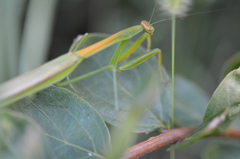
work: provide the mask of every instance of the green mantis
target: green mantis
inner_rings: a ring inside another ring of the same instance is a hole
[[[134,26],[121,31],[114,34],[105,39],[83,49],[77,50],[84,41],[88,36],[88,34],[85,34],[75,47],[70,52],[55,59],[28,73],[24,74],[9,81],[8,81],[0,86],[0,105],[5,106],[25,97],[30,95],[36,92],[44,89],[54,84],[61,86],[67,85],[73,82],[83,79],[100,72],[106,70],[113,70],[113,79],[117,80],[116,79],[116,72],[119,72],[130,69],[140,64],[145,61],[149,58],[157,54],[159,55],[160,66],[161,64],[161,51],[157,49],[150,50],[151,44],[151,36],[154,32],[154,28],[146,21],[142,21],[140,25]],[[75,69],[82,61],[100,51],[118,42],[119,44],[109,63],[109,65],[105,67],[89,73],[78,78],[63,83],[58,83],[63,79]],[[128,58],[141,44],[146,38],[148,43],[148,52],[118,67],[118,64]],[[141,32],[144,32],[130,47],[123,51],[127,44],[130,39]],[[118,111],[116,83],[114,85],[116,111],[117,109]]]
[[[145,61],[149,58],[157,54],[159,58],[159,66],[163,65],[162,64],[161,50],[157,49],[150,50],[151,46],[151,35],[153,35],[154,27],[150,23],[146,21],[142,21],[141,25],[134,26],[118,32],[101,41],[87,47],[79,50],[79,47],[84,41],[88,36],[88,34],[85,34],[75,47],[71,48],[70,52],[55,59],[51,61],[28,73],[22,75],[4,83],[0,87],[0,106],[5,106],[25,97],[30,95],[36,92],[44,89],[56,83],[59,86],[64,86],[83,79],[91,76],[105,70],[109,70],[113,71],[113,77],[114,81],[116,81],[116,73],[133,68]],[[62,80],[74,70],[82,61],[115,43],[119,43],[118,47],[112,57],[110,61],[108,66],[99,69],[66,82],[58,83]],[[142,55],[122,65],[118,66],[121,62],[128,58],[142,43],[145,40],[147,40],[147,47],[149,51]],[[123,51],[126,45],[131,38],[142,32],[144,32],[131,46]],[[115,101],[116,109],[118,109],[117,95],[116,82],[115,82],[114,87],[115,93]],[[165,20],[163,20],[152,23],[155,24]],[[200,14],[199,13],[195,13],[190,15]]]

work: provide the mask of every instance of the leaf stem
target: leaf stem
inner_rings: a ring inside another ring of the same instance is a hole
[[[175,24],[176,26],[175,14],[172,14],[172,115],[171,128],[174,128],[174,121],[175,119],[174,115],[175,107],[175,95],[174,97],[175,92],[174,90],[175,84],[174,86],[175,80],[174,81],[175,68],[174,70],[175,66]],[[175,159],[175,152],[176,151],[172,150],[170,152],[170,159]]]
[[[114,99],[115,103],[115,110],[118,111],[119,110],[118,99],[118,95],[117,84],[116,71],[113,71],[113,81],[114,93],[114,97],[115,101]]]
[[[175,70],[174,71],[175,64],[174,66],[175,62],[175,15],[172,15],[172,115],[171,128],[174,128],[174,107],[175,103],[174,96],[175,92],[174,94],[174,82],[175,82],[174,78]]]

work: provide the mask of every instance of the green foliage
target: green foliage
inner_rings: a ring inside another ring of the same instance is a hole
[[[30,119],[26,117],[25,117],[19,113],[7,110],[1,110],[0,113],[0,158],[3,159],[47,159],[51,158],[48,144],[46,136],[43,133],[40,127],[34,122]]]
[[[170,106],[170,102],[171,89],[168,76],[164,69],[157,73],[157,62],[155,58],[151,58],[149,62],[147,61],[145,65],[137,67],[133,72],[126,71],[125,74],[120,73],[118,82],[122,82],[119,88],[121,90],[125,90],[131,88],[132,96],[128,101],[120,96],[120,102],[126,103],[132,103],[131,101],[135,99],[135,106],[133,110],[130,108],[131,104],[128,104],[127,110],[124,111],[125,114],[117,112],[113,106],[112,83],[111,73],[105,72],[96,75],[87,79],[71,85],[72,89],[78,93],[78,96],[71,92],[63,88],[51,87],[23,100],[13,104],[10,108],[23,113],[31,117],[42,126],[50,142],[52,155],[61,158],[91,157],[104,158],[103,155],[107,154],[111,157],[121,155],[125,149],[132,141],[135,135],[131,133],[135,123],[137,124],[133,131],[152,131],[158,128],[162,130],[161,123],[159,110],[163,109],[169,113],[169,109],[165,109],[166,104]],[[176,125],[180,126],[193,125],[200,123],[199,118],[203,115],[207,101],[207,97],[199,88],[189,81],[179,77],[176,80]],[[81,64],[78,70],[91,71],[87,68],[95,69],[93,68],[106,65],[103,64],[109,62],[101,57],[110,58],[111,53],[116,44],[108,49],[86,62]],[[110,137],[108,131],[104,122],[95,109],[100,112],[100,116],[111,116],[119,123],[114,126],[122,127],[124,131],[117,130],[118,134],[113,136],[114,144],[112,151],[108,154],[110,147]],[[150,84],[155,85],[151,88],[152,92],[148,91],[136,99],[133,97],[139,92],[138,85],[145,87],[146,77],[151,76],[152,72],[158,80]],[[222,115],[226,117],[227,125],[232,121],[236,111],[232,111],[221,109],[208,118],[216,120]],[[232,88],[236,88],[238,78],[233,78],[239,75],[235,73],[231,78],[228,76],[227,80],[220,85],[221,87],[216,90],[214,97],[220,93],[216,92],[225,92],[229,84],[234,84]],[[151,111],[150,116],[142,115],[141,119],[137,121],[138,117],[143,113],[149,112],[155,104],[151,102],[143,105],[148,105],[147,110],[137,107],[147,101],[147,95],[154,99],[158,103],[155,108]],[[197,136],[190,136],[189,141],[187,138],[187,144],[194,142],[209,134],[204,132]],[[104,37],[90,35],[90,40],[86,41],[86,45],[102,39]],[[200,126],[193,134],[200,132],[212,122],[210,120]],[[212,105],[221,98],[224,104],[226,98],[218,97],[218,99],[212,98],[209,103]],[[106,104],[106,100],[112,100],[112,104],[108,107],[109,111],[106,111]],[[239,93],[232,89],[233,94],[228,96],[235,100],[233,95]],[[145,51],[141,46],[136,55]],[[151,117],[154,113],[159,116],[158,120]],[[151,127],[152,121],[158,121],[155,127]],[[224,131],[226,130],[226,124],[220,128]],[[99,132],[103,133],[102,138],[99,138]],[[210,107],[208,112],[215,112],[215,109],[211,110]],[[126,109],[126,107],[123,103],[121,109]],[[145,127],[140,125],[144,122],[146,122]],[[121,141],[126,141],[121,144],[115,144]],[[141,110],[136,115],[132,115],[137,112],[136,110]],[[138,73],[139,70],[144,71],[146,68],[145,72]],[[162,101],[156,100],[160,96]],[[80,84],[81,88],[75,88]],[[128,110],[133,113],[130,116]],[[121,86],[127,86],[125,89]],[[108,95],[103,94],[106,91]],[[229,113],[231,118],[227,117]],[[166,119],[170,120],[168,115]],[[119,154],[115,149],[119,150]],[[153,66],[156,66],[154,71]]]
[[[220,84],[214,93],[209,103],[209,105],[206,111],[205,115],[203,119],[203,122],[206,122],[210,120],[215,116],[220,113],[226,110],[226,108],[229,109],[229,113],[227,115],[229,116],[230,120],[234,120],[240,112],[240,101],[239,97],[240,91],[239,87],[240,83],[240,69],[236,69],[229,73]]]
[[[51,152],[53,157],[62,158],[72,158],[85,157],[102,158],[102,155],[105,154],[110,146],[110,138],[108,130],[104,122],[97,112],[85,101],[77,96],[77,95],[63,88],[52,87],[49,88],[36,94],[32,97],[26,98],[12,105],[11,108],[16,111],[20,112],[34,119],[44,130],[46,135],[49,139],[51,147]]]
[[[117,135],[113,135],[114,144],[113,149],[109,155],[111,156],[120,155],[131,142],[135,135],[131,133],[132,129],[135,131],[152,131],[155,129],[163,129],[160,123],[162,114],[169,122],[170,110],[171,89],[169,79],[167,74],[163,68],[159,71],[157,68],[158,63],[155,57],[151,59],[138,67],[128,71],[120,73],[118,80],[121,85],[120,90],[129,90],[133,95],[128,101],[120,96],[120,102],[128,104],[128,108],[123,104],[124,112],[117,112],[114,106],[111,72],[104,72],[91,77],[77,83],[72,84],[70,90],[73,89],[78,93],[79,97],[63,88],[51,87],[23,100],[13,104],[11,108],[17,111],[24,113],[32,118],[41,125],[45,132],[45,134],[50,140],[52,155],[63,158],[71,154],[72,158],[79,157],[94,156],[100,158],[107,153],[110,147],[109,140],[110,137],[103,120],[101,118],[92,107],[99,111],[101,116],[110,116],[119,122],[117,126],[122,128],[123,132],[118,129]],[[206,104],[207,99],[203,92],[193,84],[182,78],[176,78],[176,95],[177,111],[176,122],[179,126],[196,124],[200,122],[196,115],[198,112],[200,117],[205,109],[201,106]],[[87,72],[87,68],[94,69],[94,64],[97,69],[101,63],[104,67],[104,61],[107,65],[107,57],[111,58],[112,51],[116,45],[115,45],[95,56],[84,64],[84,61],[76,71],[83,70]],[[87,45],[103,38],[102,36],[95,36],[90,34],[90,40],[85,42]],[[102,104],[107,100],[103,97],[108,97],[107,99],[113,101],[106,112],[106,103]],[[150,81],[151,87],[147,87],[146,80],[154,74],[154,80]],[[134,56],[137,56],[145,51],[141,46]],[[193,103],[191,99],[199,99],[199,103],[192,107]],[[135,104],[134,109],[130,107],[133,99]],[[99,132],[102,132],[102,140],[99,140]],[[152,114],[154,114],[159,117],[157,121]],[[146,88],[139,91],[139,86]],[[153,127],[152,124],[154,120],[157,124]],[[126,141],[126,143],[120,144],[119,141]],[[96,146],[91,148],[93,141]],[[81,88],[75,88],[81,83]],[[120,153],[114,153],[117,148]],[[103,98],[96,98],[101,94]],[[109,93],[109,95],[102,94],[105,92]],[[191,124],[186,121],[191,119]],[[195,114],[192,117],[187,114]],[[141,120],[137,119],[141,114]],[[152,99],[149,103],[148,97]],[[199,109],[197,113],[194,109]],[[91,141],[91,136],[95,137]],[[138,94],[136,99],[133,97]],[[92,91],[98,91],[93,94]],[[126,89],[122,89],[124,85]],[[89,139],[89,134],[92,134]],[[82,99],[83,97],[87,102]],[[136,113],[139,115],[134,115]]]
[[[149,79],[148,79],[144,82],[142,84],[135,98],[132,102],[131,107],[127,113],[126,118],[122,121],[121,125],[121,129],[117,128],[115,128],[112,134],[113,141],[113,145],[112,150],[108,153],[106,157],[107,159],[120,158],[124,155],[125,150],[132,144],[136,136],[132,131],[133,131],[138,121],[140,116],[153,104],[156,99],[155,93],[158,91],[158,87],[156,87],[157,84],[159,79],[158,78],[158,73],[160,72],[154,72],[154,73],[150,75]]]
[[[194,83],[182,77],[178,76],[177,75],[175,82],[175,109],[175,116],[176,120],[175,121],[175,125],[178,127],[191,126],[195,126],[201,124],[203,115],[205,112],[208,104],[209,98],[203,90],[198,86]]]
[[[38,124],[21,115],[12,111],[0,110],[0,158],[91,158],[102,158],[108,152],[110,145],[110,136],[104,120],[118,127],[129,117],[127,113],[134,95],[138,90],[137,85],[142,83],[156,64],[156,60],[152,58],[149,62],[138,67],[132,71],[118,74],[118,82],[123,82],[130,93],[120,88],[121,105],[122,111],[118,117],[113,105],[112,82],[111,73],[105,72],[83,81],[79,90],[73,89],[78,95],[61,88],[52,87],[16,103],[11,108],[33,118]],[[239,50],[239,9],[236,9],[199,15],[177,20],[177,32],[176,49],[178,53],[176,64],[176,72],[191,80],[178,78],[175,85],[176,109],[175,125],[180,127],[200,124],[207,105],[208,98],[204,92],[190,81],[196,82],[211,95],[217,85],[220,69],[226,59]],[[28,69],[31,64],[35,65],[34,59],[41,61],[46,57],[46,51],[51,33],[50,24],[47,29],[44,24],[49,24],[45,18],[53,17],[54,5],[49,5],[47,12],[45,6],[38,5],[32,10],[32,14],[41,16],[42,20],[35,17],[29,23],[34,34],[28,35],[31,38],[20,41],[22,35],[26,36],[27,32],[32,31],[26,29],[25,33],[21,33],[23,23],[20,19],[25,19],[23,11],[25,4],[25,0],[0,0],[1,19],[0,28],[0,81],[4,81],[17,75],[19,56],[18,52],[26,53],[25,58],[21,57],[24,67]],[[71,39],[79,32],[77,22],[79,22],[81,27],[87,24],[90,32],[102,32],[113,33],[130,26],[138,24],[144,17],[147,21],[155,2],[134,0],[122,1],[119,6],[113,1],[108,1],[106,6],[103,1],[98,1],[101,5],[93,4],[89,1],[87,12],[81,7],[85,5],[78,0],[68,1],[61,1],[59,7],[61,12],[66,12],[71,16],[66,18],[66,14],[57,20],[55,37],[59,43],[53,43],[55,47],[52,52],[63,53]],[[218,98],[211,99],[211,107],[207,109],[204,122],[193,134],[189,141],[194,142],[211,133],[225,132],[239,111],[238,90],[229,91],[226,83],[220,87],[221,93],[217,93]],[[160,107],[156,107],[147,112],[135,129],[136,132],[167,128],[169,124],[170,89],[168,75],[163,71],[164,83],[161,79],[158,84],[161,89],[158,93],[164,95],[157,102]],[[205,150],[203,158],[239,158],[239,144],[230,141],[219,144],[220,143],[204,143]],[[163,61],[167,69],[170,70],[170,45],[169,22],[164,22],[155,25],[155,34],[153,38],[153,46],[163,50]],[[223,1],[216,1],[198,0],[193,4],[192,13],[226,8],[237,7],[240,3],[233,0]],[[117,137],[113,136],[113,150],[118,149],[120,153],[112,154],[117,156],[122,153],[128,144],[132,142],[134,134],[130,134],[130,140],[123,142],[125,132],[121,130]],[[82,65],[80,73],[88,72],[87,69],[105,65],[98,60],[106,57],[102,52]],[[194,145],[198,156],[193,156],[192,147],[188,147],[183,158],[193,158],[199,157],[200,151],[198,146]],[[233,64],[239,59],[237,55],[227,64],[226,71],[238,67],[239,63]],[[238,88],[237,78],[231,78],[229,83],[235,83],[232,88]],[[166,18],[165,14],[158,15],[154,14],[155,21]],[[215,128],[206,133],[210,123]],[[29,146],[29,142],[35,140],[38,136],[36,144]],[[236,127],[239,128],[240,117],[235,122]],[[157,158],[162,157],[162,152],[157,152]],[[94,134],[94,138],[89,138],[88,132]],[[115,145],[122,140],[124,146]],[[33,150],[31,154],[25,154],[26,150]],[[129,123],[128,136],[133,122]],[[79,12],[72,14],[75,6]],[[35,21],[41,24],[34,28]],[[23,50],[31,50],[32,47],[35,51],[26,52]],[[127,98],[126,92],[133,96]],[[36,125],[40,124],[44,132]],[[88,17],[87,21],[79,18]],[[158,114],[161,107],[163,114]],[[106,51],[112,53],[114,48]],[[71,19],[74,19],[74,24],[71,24]],[[45,29],[42,33],[38,29]],[[60,23],[63,18],[67,20]],[[88,120],[89,114],[93,116]],[[86,132],[82,126],[87,127]],[[94,150],[93,143],[97,145]],[[58,2],[54,0],[48,3]],[[25,41],[25,45],[19,46]],[[52,156],[48,155],[51,150]],[[84,12],[89,13],[87,17]],[[93,39],[93,42],[100,39]],[[30,57],[35,53],[34,58]],[[232,101],[229,105],[228,100]],[[134,120],[138,117],[129,119]]]
[[[240,91],[239,87],[240,83],[240,68],[229,73],[225,78],[220,84],[216,90],[211,98],[203,119],[203,123],[188,136],[184,141],[179,144],[172,146],[171,149],[178,149],[184,147],[193,143],[204,137],[215,134],[215,135],[219,134],[223,134],[226,133],[231,124],[236,118],[240,113],[240,101],[239,97]]]

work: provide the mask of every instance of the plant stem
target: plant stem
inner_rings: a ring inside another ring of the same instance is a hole
[[[175,94],[174,91],[174,81],[175,83],[174,76],[175,72],[174,69],[175,65],[174,67],[175,61],[175,15],[172,15],[172,115],[171,128],[174,128],[174,103],[175,105],[174,94]]]
[[[169,146],[177,142],[181,141],[190,133],[194,130],[195,130],[196,127],[186,127],[182,128],[178,128],[169,130],[165,130],[165,132],[160,134],[160,135],[152,137],[147,140],[137,144],[129,148],[122,159],[133,159],[138,158],[153,151],[164,148],[164,147]],[[206,136],[206,138],[209,137],[215,137],[217,136],[227,138],[240,139],[240,130],[236,129],[229,129],[229,131],[225,134]]]
[[[174,116],[175,102],[175,98],[174,93],[175,95],[174,86],[175,88],[174,82],[175,84],[174,76],[175,72],[174,67],[175,69],[174,63],[175,65],[175,20],[176,22],[175,18],[175,14],[172,14],[172,115],[171,128],[174,128],[174,122],[175,118]],[[175,152],[176,151],[172,150],[170,152],[170,159],[175,159]]]
[[[114,93],[114,97],[115,101],[114,99],[115,103],[115,110],[118,111],[119,110],[118,99],[118,95],[117,84],[116,71],[113,71],[113,81]]]
[[[170,153],[170,159],[175,159],[175,150],[171,150]]]

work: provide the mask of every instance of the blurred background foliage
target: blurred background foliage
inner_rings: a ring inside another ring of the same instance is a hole
[[[148,0],[0,0],[0,83],[39,66],[46,61],[50,60],[67,52],[73,40],[77,35],[87,33],[104,33],[111,34],[134,25],[139,25],[142,20],[149,20],[151,13],[156,2]],[[228,70],[239,67],[240,56],[236,55],[240,50],[240,0],[194,0],[189,12],[191,13],[214,11],[212,12],[178,18],[177,22],[176,41],[176,73],[192,81],[202,88],[210,97]],[[153,38],[152,48],[160,48],[163,52],[163,63],[169,73],[171,70],[171,25],[170,21],[165,21],[154,25],[155,31]],[[208,158],[211,148],[207,150],[203,149],[208,141],[206,139],[191,146],[191,151],[187,148],[177,151],[178,158]],[[167,14],[162,12],[158,7],[156,10],[152,22],[170,17]],[[159,153],[164,158],[168,156],[168,153],[161,153],[166,150],[161,150],[146,156],[146,158],[153,158],[154,155],[159,157]],[[141,140],[149,136],[141,135]],[[215,146],[219,143],[211,143]]]

